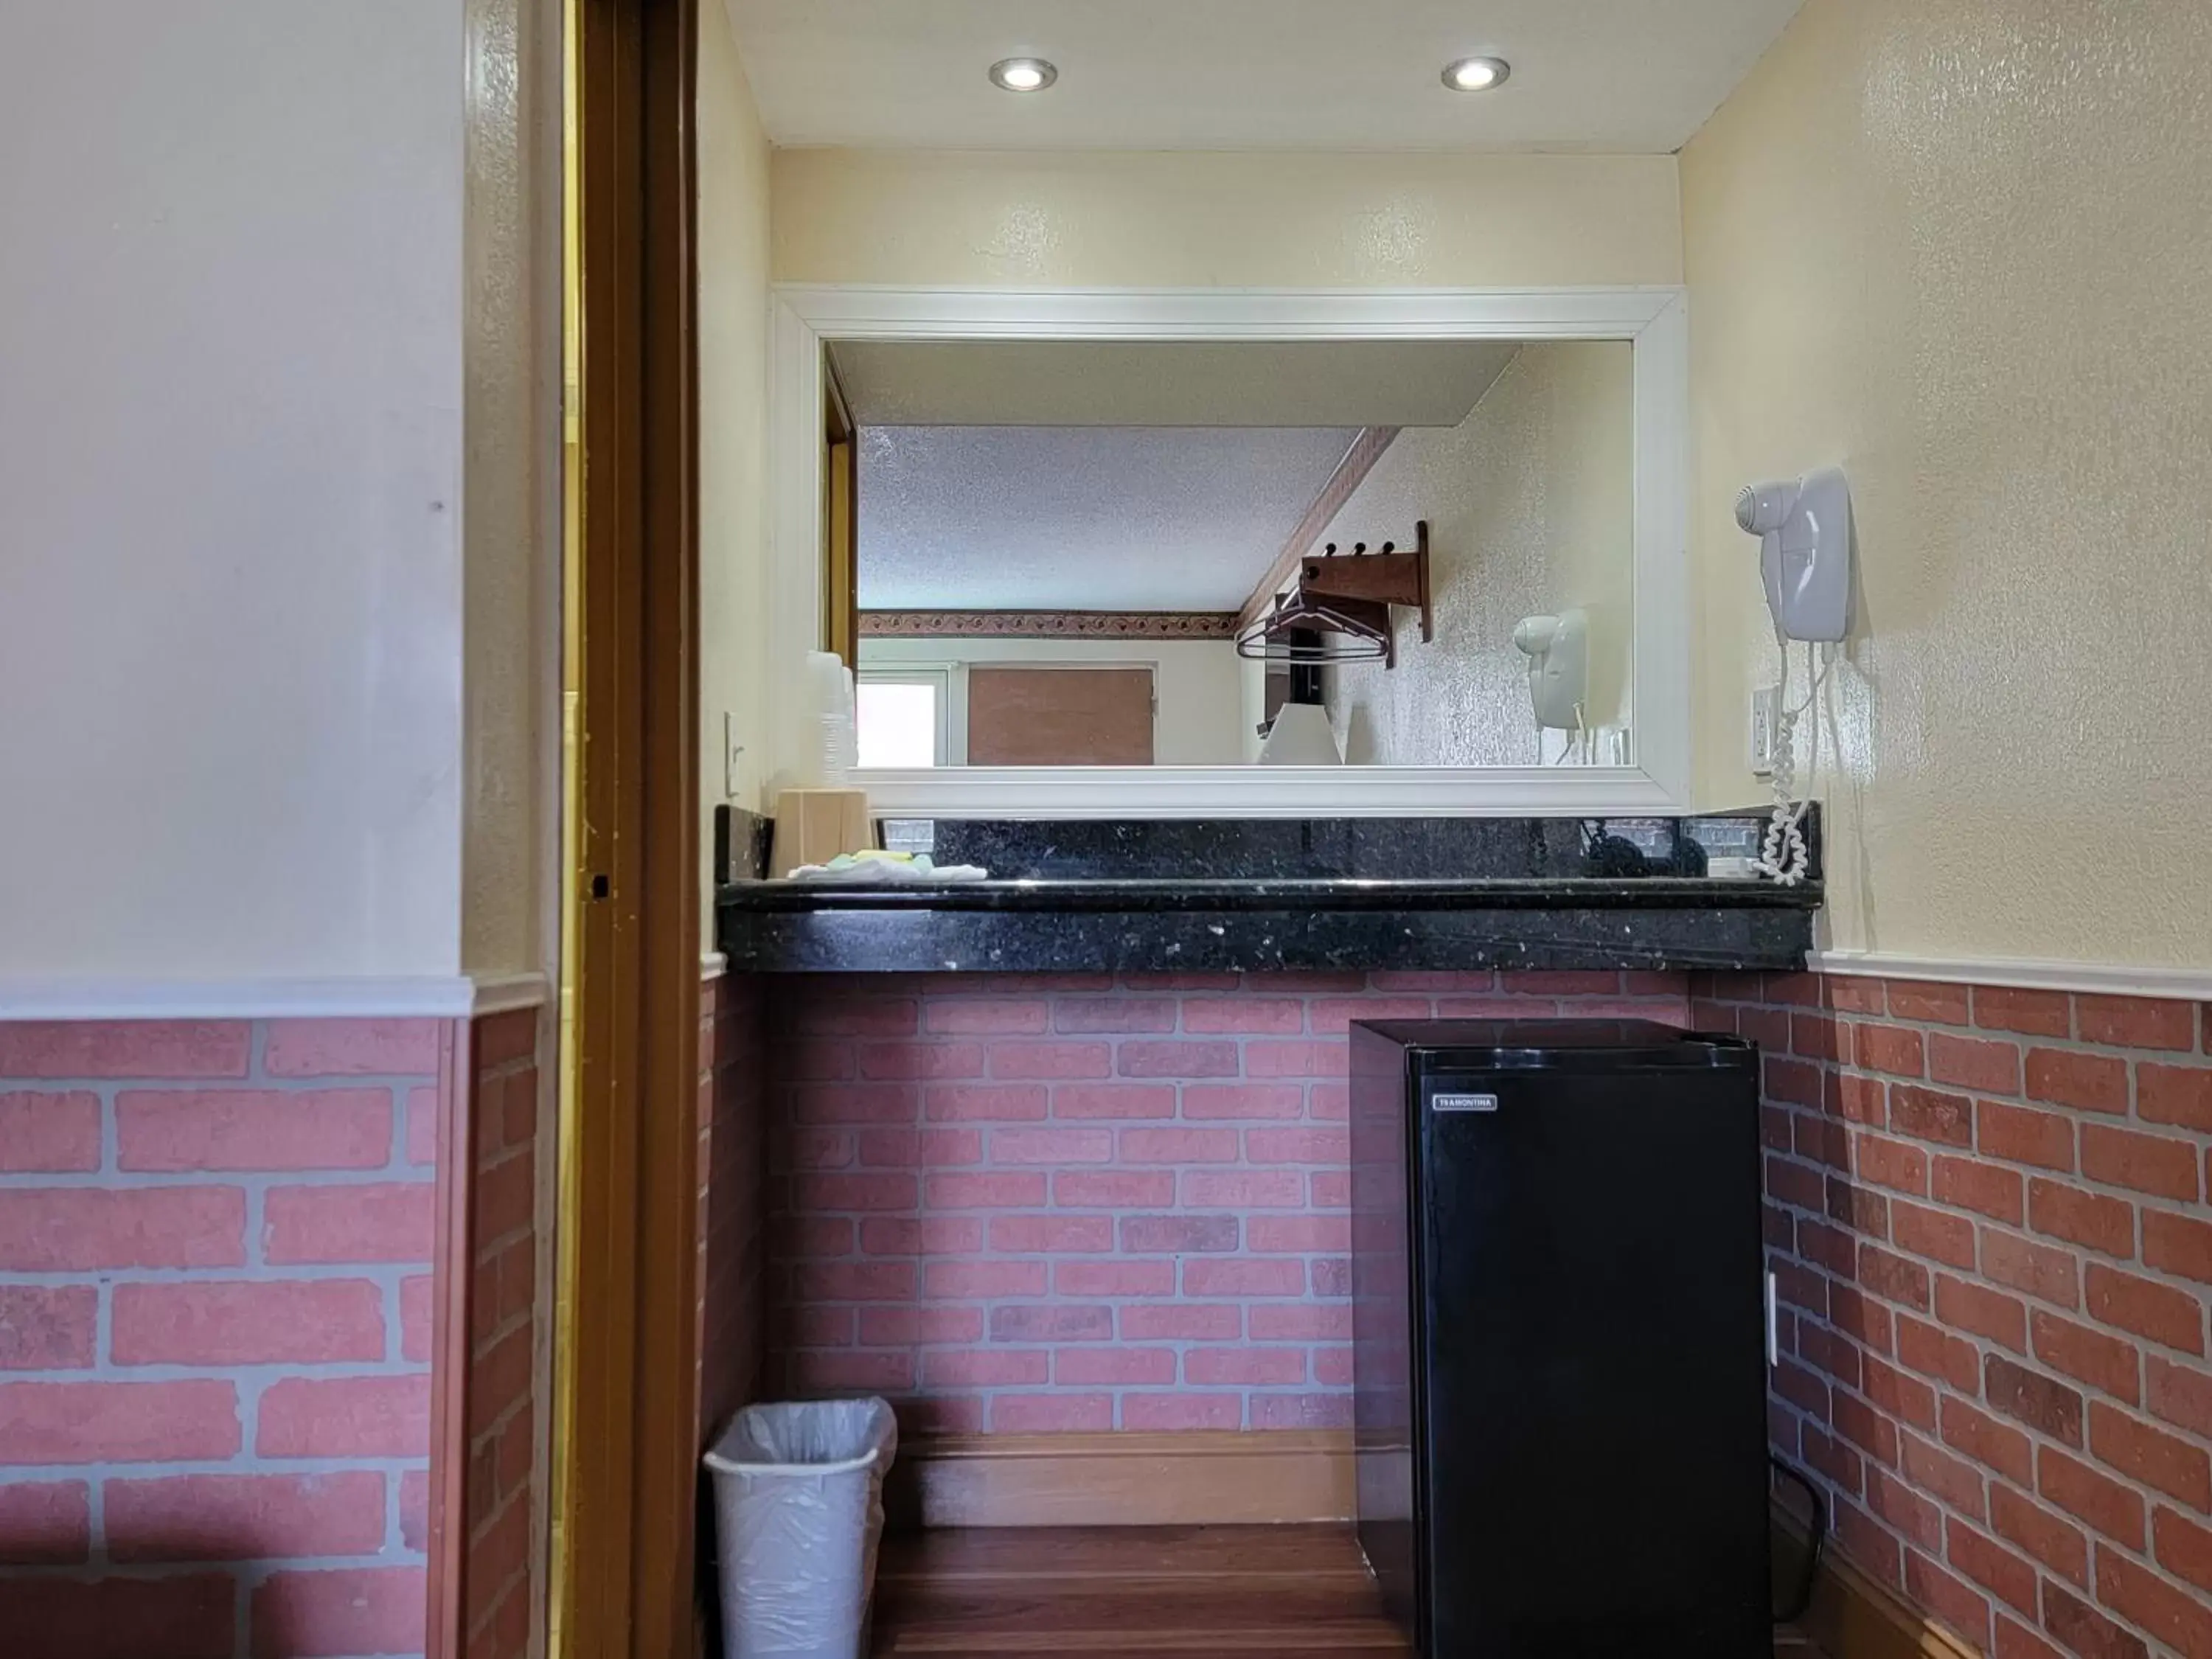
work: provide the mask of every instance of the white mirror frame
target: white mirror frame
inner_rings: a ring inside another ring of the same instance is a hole
[[[789,777],[799,722],[792,697],[802,680],[799,656],[822,639],[823,346],[835,340],[1082,339],[1085,340],[1627,339],[1634,346],[1633,737],[1634,765],[1622,767],[1417,768],[1093,767],[878,769],[855,774],[878,816],[1066,817],[1670,814],[1687,809],[1691,778],[1686,298],[1680,287],[1524,289],[971,289],[781,284],[773,289],[769,453],[769,675],[777,780]]]

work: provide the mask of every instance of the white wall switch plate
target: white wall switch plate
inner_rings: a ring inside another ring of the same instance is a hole
[[[1753,690],[1750,700],[1747,747],[1749,769],[1755,775],[1765,776],[1772,775],[1778,724],[1779,688],[1771,686]]]
[[[739,740],[738,719],[733,712],[726,711],[723,716],[723,730],[725,764],[725,798],[735,799],[739,793],[744,744]]]

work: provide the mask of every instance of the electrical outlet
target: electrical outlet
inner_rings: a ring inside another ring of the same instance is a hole
[[[1769,686],[1753,690],[1750,699],[1747,751],[1750,769],[1754,775],[1770,776],[1774,769],[1778,723],[1779,687]]]
[[[742,762],[744,746],[739,739],[738,718],[733,712],[726,711],[723,717],[725,766],[725,798],[736,799],[739,793]]]

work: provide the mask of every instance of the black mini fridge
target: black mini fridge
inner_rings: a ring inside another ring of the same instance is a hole
[[[1771,1654],[1765,1385],[1771,1306],[1763,1265],[1756,1050],[1735,1036],[1698,1036],[1638,1020],[1547,1023],[1380,1021],[1351,1027],[1354,1330],[1358,1534],[1387,1605],[1425,1659],[1518,1659],[1677,1653],[1722,1659]]]

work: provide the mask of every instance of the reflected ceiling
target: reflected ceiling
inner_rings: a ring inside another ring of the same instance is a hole
[[[860,459],[860,600],[863,609],[1235,611],[1251,592],[1351,445],[1357,428],[981,427],[863,427]]]

